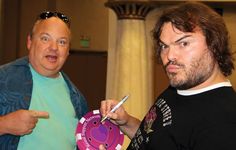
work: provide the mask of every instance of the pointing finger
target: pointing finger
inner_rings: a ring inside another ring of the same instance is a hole
[[[45,111],[40,111],[30,110],[33,117],[38,118],[42,118],[46,119],[49,118],[49,113]]]

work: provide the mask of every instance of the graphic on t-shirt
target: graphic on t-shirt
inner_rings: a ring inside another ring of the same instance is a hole
[[[171,125],[172,123],[172,116],[171,109],[167,103],[164,99],[160,98],[155,105],[159,108],[161,112],[163,117],[162,116],[163,120],[163,127],[168,126],[166,125]]]
[[[156,107],[154,107],[156,106],[152,107],[150,111],[148,113],[145,118],[144,127],[144,129],[147,134],[151,132],[153,132],[153,130],[151,128],[153,123],[156,119],[157,116],[156,111]]]

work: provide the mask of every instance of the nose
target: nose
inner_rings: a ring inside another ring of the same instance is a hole
[[[166,54],[167,59],[170,61],[176,60],[177,55],[177,51],[176,48],[172,45],[173,46],[169,46],[169,47]]]
[[[50,47],[50,49],[56,51],[58,49],[58,45],[57,41],[52,41]]]

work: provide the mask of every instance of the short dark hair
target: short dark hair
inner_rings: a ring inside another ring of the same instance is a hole
[[[230,75],[234,69],[233,58],[232,53],[229,46],[229,35],[224,21],[222,17],[210,7],[202,3],[198,2],[186,2],[181,4],[167,9],[162,13],[157,22],[153,31],[154,46],[157,51],[158,58],[160,59],[160,49],[159,45],[160,41],[160,37],[164,23],[170,22],[173,26],[181,31],[186,32],[193,32],[197,27],[201,29],[206,39],[207,45],[213,56],[215,60],[218,64],[220,68],[222,73],[226,76]]]

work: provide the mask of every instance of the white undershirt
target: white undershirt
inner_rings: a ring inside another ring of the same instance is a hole
[[[209,86],[201,89],[193,90],[177,90],[177,92],[179,95],[188,96],[197,94],[212,90],[213,89],[215,89],[221,87],[230,87],[232,86],[230,82],[228,80],[227,82],[223,82],[212,85]]]

